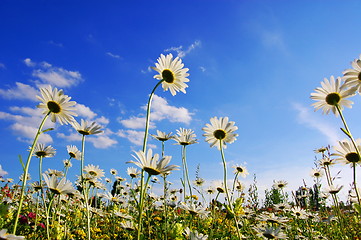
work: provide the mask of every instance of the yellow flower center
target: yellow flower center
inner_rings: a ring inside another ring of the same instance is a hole
[[[75,158],[76,156],[73,152],[69,152],[69,156],[72,158]]]
[[[325,100],[327,104],[332,105],[334,106],[338,104],[341,99],[340,95],[337,93],[331,93],[327,95]]]
[[[61,194],[61,193],[58,189],[54,188],[50,188],[51,192],[53,192],[55,194]]]
[[[268,239],[274,239],[275,238],[272,234],[268,233],[262,233],[264,234],[262,235]]]
[[[47,106],[50,111],[50,112],[55,113],[59,113],[61,112],[61,108],[59,104],[53,101],[49,101],[48,103],[47,101]]]
[[[225,138],[226,134],[226,132],[224,130],[220,129],[216,130],[213,132],[214,137],[217,139],[221,140]]]
[[[38,151],[35,153],[37,157],[44,157],[48,154],[44,151]]]
[[[358,80],[361,81],[361,71],[358,75]]]
[[[144,168],[144,172],[145,170],[148,174],[153,175],[159,175],[160,173],[160,171],[156,169],[148,167],[144,167],[143,170]]]
[[[221,193],[224,193],[224,189],[219,187],[217,187],[217,191]]]
[[[359,162],[360,160],[360,158],[358,154],[354,152],[352,152],[347,154],[346,153],[345,159],[346,157],[347,161],[354,163]]]
[[[168,69],[164,69],[162,72],[162,76],[163,80],[167,82],[168,83],[173,83],[175,79],[173,72]]]
[[[78,131],[79,133],[83,135],[90,135],[90,132],[89,131],[79,130]]]

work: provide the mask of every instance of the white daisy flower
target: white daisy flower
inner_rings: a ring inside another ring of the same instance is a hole
[[[182,60],[177,57],[173,59],[173,55],[169,54],[165,57],[162,53],[161,56],[157,59],[158,63],[155,63],[156,67],[151,68],[159,73],[153,77],[159,80],[162,80],[162,86],[165,91],[169,90],[173,96],[180,91],[186,93],[185,88],[189,86],[185,83],[190,81],[187,77],[190,75],[187,73],[189,69],[184,67]]]
[[[322,87],[315,88],[316,93],[311,93],[311,99],[318,101],[312,104],[316,110],[323,109],[323,114],[328,114],[331,110],[337,117],[338,113],[337,108],[338,106],[342,110],[344,106],[350,108],[352,107],[353,102],[345,98],[352,97],[355,93],[355,88],[348,88],[348,86],[342,83],[341,78],[337,77],[336,81],[332,75],[329,80],[325,77],[324,82],[320,82]]]
[[[80,124],[76,121],[75,120],[71,123],[72,125],[80,134],[85,135],[91,135],[101,133],[104,131],[100,130],[103,127],[94,122],[90,123],[87,121],[83,119],[81,119],[81,123]]]
[[[48,87],[40,89],[41,96],[35,96],[42,102],[36,107],[44,109],[43,114],[47,114],[50,113],[51,121],[55,123],[57,119],[61,125],[70,123],[74,120],[73,116],[77,116],[77,114],[73,112],[75,109],[73,106],[77,103],[74,101],[70,101],[71,97],[64,95],[63,90],[59,90],[56,88],[53,89],[50,85]]]
[[[202,128],[202,129],[206,133],[202,135],[206,138],[205,141],[209,142],[211,147],[216,146],[220,151],[220,142],[222,143],[222,147],[226,149],[226,143],[233,143],[238,135],[239,134],[233,133],[239,128],[233,125],[236,123],[232,121],[229,121],[228,117],[220,117],[219,119],[216,117],[214,117],[210,119],[211,124],[206,123],[206,127]]]
[[[146,155],[143,151],[141,151],[135,152],[136,156],[132,155],[137,161],[130,161],[126,163],[133,163],[151,175],[157,175],[167,173],[173,170],[178,170],[179,166],[175,165],[168,165],[171,159],[171,156],[165,156],[161,159],[158,162],[159,156],[158,154],[153,155],[152,149],[149,149]]]

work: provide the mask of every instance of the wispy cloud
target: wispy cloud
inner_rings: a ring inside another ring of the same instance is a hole
[[[188,124],[191,122],[193,113],[192,113],[187,109],[183,107],[178,107],[170,105],[166,99],[154,94],[151,113],[151,117],[150,128],[156,128],[156,123],[163,120],[167,120],[171,122]],[[145,123],[145,118],[144,114],[140,114],[137,116],[131,116],[126,119],[119,119],[118,122],[122,124],[126,129],[122,129],[117,132],[118,136],[128,139],[132,143],[140,147],[143,143],[144,132],[135,129],[144,129]],[[147,107],[146,105],[141,107],[145,111]]]
[[[266,22],[258,22],[254,20],[252,22],[248,22],[247,27],[248,28],[250,32],[254,34],[256,39],[261,43],[264,48],[269,49],[275,49],[284,54],[288,54],[287,44],[286,44],[283,32],[279,25],[276,19]]]
[[[112,138],[113,132],[105,128],[104,128],[102,133],[96,135],[92,135],[87,137],[87,141],[92,143],[95,148],[101,149],[105,149],[113,146],[117,144],[119,142],[118,141]],[[71,142],[79,142],[83,139],[79,133],[72,129],[66,134],[61,132],[57,133],[57,137],[65,140]]]
[[[105,135],[99,135],[101,136],[93,137],[88,139],[89,142],[93,143],[94,147],[100,149],[105,149],[110,147],[118,143],[116,140],[110,138],[109,136]]]
[[[141,146],[143,145],[144,131],[130,130],[119,130],[117,133],[118,136],[124,138],[128,139],[129,141],[137,146]]]
[[[299,123],[304,124],[307,126],[317,130],[325,136],[331,144],[336,144],[340,139],[340,137],[335,127],[331,125],[326,122],[316,118],[314,114],[310,114],[310,112],[309,108],[307,108],[298,103],[293,103],[293,107],[298,113],[298,119]]]
[[[63,44],[58,42],[56,42],[52,40],[51,40],[47,42],[48,44],[58,47],[63,47]]]
[[[76,111],[79,117],[83,117],[89,120],[90,120],[96,117],[97,115],[97,114],[93,112],[90,108],[82,104],[78,103],[75,105]]]
[[[0,177],[2,177],[8,174],[9,173],[4,170],[3,169],[1,165],[0,166]]]
[[[160,121],[166,119],[170,121],[171,122],[180,123],[184,123],[188,125],[191,122],[193,113],[189,112],[189,110],[183,107],[181,107],[171,106],[165,98],[156,95],[155,94],[153,98],[152,111],[152,120],[156,121]],[[144,106],[143,109],[146,109],[146,106]]]
[[[201,46],[201,41],[199,40],[197,40],[189,46],[185,48],[184,49],[182,45],[178,47],[173,47],[163,50],[166,52],[176,52],[178,57],[182,58],[184,57],[196,48]]]
[[[40,109],[35,109],[27,107],[11,107],[10,110],[12,113],[0,112],[0,119],[5,120],[12,122],[10,128],[19,141],[30,143],[34,137],[38,129],[38,126],[42,119],[43,115]],[[44,133],[39,136],[39,142],[46,144],[54,142],[52,138],[48,133]],[[44,129],[54,127],[54,124],[49,121],[45,123]]]
[[[118,120],[124,127],[132,129],[139,129],[144,128],[146,120],[145,121],[145,117],[143,117],[131,116],[130,118],[126,119],[122,119]],[[153,123],[150,127],[150,128],[154,128],[155,127]]]
[[[152,115],[150,128],[155,128],[156,126],[155,122],[163,120],[168,120],[171,122],[181,123],[188,124],[191,122],[193,113],[192,113],[187,109],[183,107],[178,107],[170,105],[166,99],[156,95],[154,95],[153,98],[152,108],[151,117]],[[118,120],[124,127],[132,129],[139,129],[144,128],[145,124],[145,119],[144,114],[141,114],[137,116],[131,116],[126,119],[120,119]],[[142,106],[142,110],[146,110],[147,106]]]
[[[6,69],[6,68],[5,64],[1,63],[0,64],[0,69]]]
[[[33,61],[29,58],[25,58],[24,62],[27,66],[33,68],[37,67],[38,68],[33,70],[32,75],[40,80],[37,85],[39,86],[42,84],[50,84],[56,87],[70,87],[78,85],[79,83],[83,81],[81,74],[77,71],[73,71],[67,70],[61,67],[52,66],[50,63],[44,62],[38,63]]]
[[[151,67],[149,65],[148,68],[145,70],[143,70],[142,68],[141,73],[145,74],[153,71]]]
[[[31,58],[28,58],[24,59],[24,62],[26,66],[31,67],[35,67],[36,65],[37,64],[30,59]]]
[[[112,58],[121,59],[121,56],[116,54],[114,54],[110,52],[106,52],[106,55],[112,57]]]
[[[38,90],[33,87],[29,85],[18,82],[15,83],[16,86],[8,89],[0,89],[0,96],[6,99],[24,99],[29,100],[36,101],[36,95],[40,95],[39,94]]]

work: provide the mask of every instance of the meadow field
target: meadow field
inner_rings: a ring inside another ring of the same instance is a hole
[[[353,103],[350,99],[361,92],[361,57],[353,61],[351,67],[343,72],[341,77],[330,77],[324,79],[311,95],[314,108],[339,119],[341,130],[346,138],[334,146],[315,146],[315,167],[311,172],[314,182],[312,186],[301,186],[297,189],[289,189],[287,179],[281,180],[275,179],[271,188],[261,194],[258,188],[256,175],[249,174],[246,166],[238,164],[228,167],[226,156],[227,150],[238,137],[237,124],[226,116],[212,117],[203,128],[203,139],[219,151],[219,160],[222,164],[223,183],[216,186],[205,187],[205,180],[199,176],[189,176],[187,160],[187,148],[198,141],[193,129],[178,128],[174,134],[157,130],[157,134],[149,134],[149,128],[153,96],[159,87],[175,96],[179,92],[186,93],[187,84],[189,75],[180,58],[162,54],[152,68],[156,73],[153,78],[159,80],[150,93],[147,106],[142,149],[133,152],[126,171],[120,172],[115,167],[107,172],[100,166],[87,161],[85,147],[88,136],[102,133],[102,126],[98,123],[82,119],[76,120],[75,102],[60,89],[50,86],[41,88],[37,97],[39,101],[38,108],[43,109],[43,117],[27,156],[19,158],[23,173],[17,180],[1,176],[0,207],[0,239],[179,239],[361,239],[361,191],[358,186],[357,175],[360,168],[361,139],[354,137],[343,114],[344,107],[350,107]],[[66,149],[58,149],[55,142],[52,146],[39,142],[39,136],[45,132],[55,132],[56,129],[43,129],[47,121],[71,125],[82,138],[81,146],[68,145]],[[68,151],[68,159],[64,160],[62,169],[43,169],[43,159],[48,158],[56,158],[56,151]],[[347,186],[333,184],[337,175],[332,169],[334,165],[342,165],[352,176],[353,181]],[[182,162],[179,166],[172,163],[172,156],[167,156],[167,145],[171,142],[181,146],[182,150],[181,155]],[[182,176],[179,180],[181,188],[174,188],[167,178],[175,171],[181,171]],[[341,201],[338,194],[342,188],[349,188],[348,199]],[[158,140],[160,148],[154,149],[148,146],[148,141],[151,137]],[[30,177],[29,166],[38,166],[38,174]],[[69,176],[69,168],[79,169],[79,176]],[[246,185],[242,179],[247,176],[253,178],[252,183]]]

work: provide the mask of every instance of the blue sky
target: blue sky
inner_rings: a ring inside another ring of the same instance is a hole
[[[313,183],[309,175],[315,156],[313,150],[344,138],[340,130],[341,120],[331,115],[325,116],[313,110],[309,96],[325,77],[339,76],[361,52],[361,30],[358,26],[361,1],[236,1],[195,0],[185,1],[55,1],[0,1],[0,32],[0,120],[1,146],[0,163],[7,176],[16,179],[21,172],[18,155],[27,156],[27,149],[42,118],[35,106],[39,103],[35,97],[40,85],[49,84],[62,89],[78,103],[78,121],[82,118],[95,121],[104,126],[104,134],[88,138],[85,163],[99,165],[109,175],[110,168],[116,168],[124,178],[126,168],[133,165],[124,163],[131,160],[132,151],[141,149],[144,109],[149,94],[157,82],[153,77],[157,73],[150,69],[162,53],[181,57],[190,74],[187,94],[178,93],[175,97],[159,88],[156,92],[151,134],[158,130],[175,133],[180,127],[194,129],[200,143],[188,147],[187,154],[191,180],[195,178],[196,166],[200,166],[200,176],[210,182],[222,179],[220,154],[216,148],[211,149],[202,136],[202,127],[214,116],[228,116],[238,127],[239,138],[226,151],[226,157],[230,167],[235,164],[245,164],[251,174],[244,182],[252,182],[252,174],[256,174],[261,189],[270,187],[273,180],[285,180],[290,183],[289,190],[294,190],[306,181],[309,186]],[[80,147],[79,137],[70,126],[55,125],[56,130],[42,137],[41,142],[51,145],[58,150],[55,158],[44,160],[44,168],[62,168],[62,161],[67,157],[66,146],[72,144]],[[354,109],[345,111],[351,130],[357,138],[361,128],[356,120],[360,110],[360,96],[354,96]],[[181,165],[180,146],[168,142],[165,153],[173,156],[172,163]],[[344,176],[339,181],[348,188],[351,171],[348,167],[340,167]],[[182,174],[179,170],[170,176],[175,185]],[[33,158],[31,168],[34,178],[37,170],[37,159]],[[74,162],[70,174],[78,175],[79,163]],[[152,147],[158,152],[161,146],[154,140],[149,140]]]

